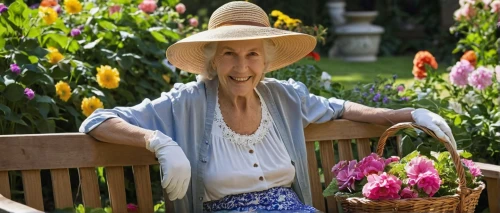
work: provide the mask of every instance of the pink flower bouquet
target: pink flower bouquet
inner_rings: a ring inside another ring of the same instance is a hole
[[[437,197],[455,194],[458,187],[458,176],[449,152],[444,152],[429,156],[425,156],[415,151],[401,159],[394,156],[386,159],[373,153],[359,161],[355,160],[338,162],[332,169],[333,180],[323,193],[325,197],[335,195],[353,197],[363,197],[372,200],[383,200],[406,199],[432,197]],[[479,180],[481,176],[481,171],[471,160],[461,159],[466,172],[466,183],[469,188],[474,188],[479,186]]]

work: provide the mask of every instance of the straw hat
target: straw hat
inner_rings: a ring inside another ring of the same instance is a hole
[[[270,63],[267,71],[273,71],[291,64],[299,60],[304,57],[313,50],[316,44],[316,39],[312,36],[305,34],[272,28],[269,22],[268,15],[259,7],[255,4],[243,1],[235,1],[226,4],[218,8],[212,15],[208,24],[208,30],[190,36],[177,42],[169,47],[166,52],[168,60],[174,65],[182,70],[197,74],[201,73],[205,69],[206,61],[204,54],[204,46],[211,42],[238,40],[269,39],[274,43],[276,56]]]

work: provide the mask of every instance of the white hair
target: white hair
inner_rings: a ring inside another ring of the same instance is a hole
[[[214,60],[215,54],[217,50],[218,42],[210,42],[204,46],[205,65],[205,69],[198,75],[200,75],[202,80],[211,80],[217,76],[216,66],[215,68],[214,65]],[[263,46],[265,59],[264,60],[265,65],[263,74],[260,80],[264,80],[265,74],[271,61],[274,59],[275,55],[275,46],[273,41],[269,39],[263,39]]]

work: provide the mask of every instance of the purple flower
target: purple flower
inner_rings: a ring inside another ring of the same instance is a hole
[[[385,104],[389,102],[389,98],[386,96],[385,95],[382,102]]]
[[[75,28],[71,30],[70,35],[73,37],[75,37],[81,34],[81,33],[80,29],[76,28]]]
[[[403,97],[402,96],[401,101],[409,101],[409,98],[407,97]]]
[[[373,86],[369,89],[370,93],[374,93],[374,86]]]
[[[7,7],[2,3],[0,3],[0,13],[6,12],[8,9],[8,7]]]
[[[479,67],[478,69],[474,71],[469,75],[468,80],[469,84],[475,88],[475,89],[482,90],[486,88],[492,84],[493,71],[487,68],[483,67]]]
[[[376,102],[378,102],[380,100],[381,96],[381,95],[382,94],[378,93],[373,97],[373,101]]]
[[[24,93],[26,97],[30,100],[32,100],[35,96],[35,94],[33,90],[29,88],[25,88]]]
[[[356,92],[360,92],[360,90],[357,86],[354,90]]]
[[[362,94],[363,97],[367,97],[368,95],[369,94],[365,92]]]
[[[396,75],[398,74],[395,74],[392,76],[393,80],[396,80],[398,76]]]
[[[17,75],[19,75],[21,71],[20,67],[16,64],[11,64],[10,67],[11,71]]]
[[[385,87],[385,89],[391,89],[393,87],[389,84],[388,83]]]
[[[399,85],[397,88],[398,93],[399,92],[403,92],[405,88],[403,85]]]
[[[355,182],[356,180],[360,180],[364,178],[363,172],[359,170],[356,165],[357,165],[356,159],[351,161],[349,161],[349,165],[348,166],[344,166],[338,173],[336,177],[339,187],[340,190],[345,190],[354,191],[355,189]]]
[[[30,5],[29,8],[34,9],[35,9],[39,8],[40,4],[38,3],[32,5]]]

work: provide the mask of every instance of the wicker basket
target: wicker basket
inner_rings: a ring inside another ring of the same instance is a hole
[[[335,196],[336,200],[341,203],[342,209],[346,212],[378,212],[437,212],[473,212],[478,202],[479,197],[484,187],[484,183],[474,189],[470,189],[466,187],[464,170],[458,154],[449,142],[440,139],[430,130],[424,127],[411,123],[401,123],[393,126],[386,130],[380,138],[377,148],[377,154],[382,156],[386,141],[388,137],[392,136],[401,129],[412,128],[418,128],[443,143],[448,151],[449,151],[458,173],[459,181],[459,189],[457,190],[457,194],[448,196],[424,198],[403,199],[393,200],[371,200],[359,197],[355,197]]]

